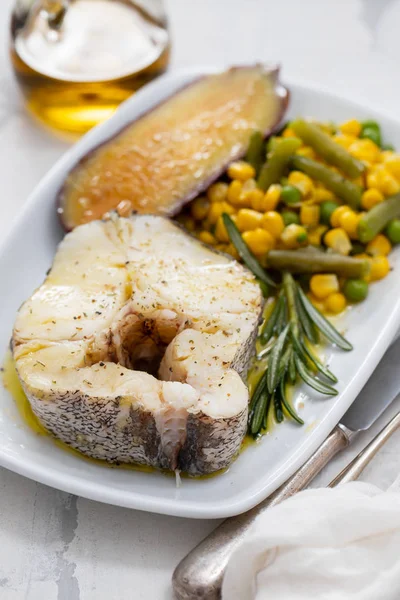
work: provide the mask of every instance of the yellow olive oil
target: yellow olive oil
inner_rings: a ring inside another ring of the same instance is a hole
[[[33,412],[28,399],[25,394],[20,383],[15,367],[11,352],[7,352],[3,367],[3,384],[5,389],[7,389],[13,398],[20,416],[24,423],[36,434],[50,437],[57,446],[81,459],[83,459],[95,464],[111,468],[122,468],[145,472],[152,472],[157,470],[152,467],[136,464],[123,464],[117,465],[89,457],[72,448],[68,445],[54,437],[45,429]]]
[[[161,3],[157,0],[151,0],[141,8],[130,0],[72,0],[67,3],[43,1],[36,3],[25,14],[14,13],[11,26],[11,58],[15,74],[30,111],[44,123],[54,129],[73,135],[80,135],[110,116],[122,102],[138,89],[165,70],[169,61],[169,40],[166,21],[160,9]],[[56,10],[59,4],[60,15],[50,12]],[[153,6],[159,9],[151,12]]]

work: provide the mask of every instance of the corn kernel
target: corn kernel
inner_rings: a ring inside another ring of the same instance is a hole
[[[192,216],[195,220],[200,221],[204,219],[207,215],[210,207],[210,202],[205,196],[200,196],[193,201],[190,207]]]
[[[249,192],[253,190],[257,189],[257,183],[255,179],[254,178],[250,178],[244,182],[243,183],[242,192],[245,193]]]
[[[325,299],[331,294],[339,291],[339,284],[337,276],[333,274],[318,274],[312,276],[310,282],[310,289],[316,298],[321,299]]]
[[[289,137],[297,137],[294,131],[293,131],[290,126],[286,127],[282,134],[282,137],[286,138]]]
[[[385,196],[390,196],[396,194],[400,189],[400,184],[396,179],[396,178],[391,175],[389,176],[384,176],[380,183],[380,188],[383,194],[387,195]]]
[[[220,202],[215,202],[211,204],[207,218],[207,225],[215,225],[219,217],[225,212],[230,215],[234,213],[235,209],[231,205],[224,201]]]
[[[315,160],[317,157],[316,153],[315,152],[311,147],[307,146],[301,146],[295,153]]]
[[[210,232],[206,231],[201,231],[198,235],[199,240],[206,244],[211,245],[216,245],[217,241],[215,238]]]
[[[228,176],[232,179],[236,179],[241,181],[245,181],[251,178],[255,178],[255,171],[254,167],[250,164],[244,161],[235,161],[228,166],[227,172]]]
[[[358,224],[360,219],[360,215],[351,210],[350,210],[343,213],[339,218],[339,224],[342,229],[346,232],[351,239],[357,239],[358,236],[357,233]]]
[[[389,157],[388,155],[384,156],[384,163],[387,169],[396,179],[400,180],[400,155],[398,154],[390,153]],[[386,153],[381,153],[384,154],[388,154]]]
[[[345,205],[342,205],[335,209],[331,215],[330,222],[333,228],[334,227],[339,227],[340,225],[340,220],[342,216],[348,212],[352,212],[349,206]]]
[[[350,253],[352,246],[348,234],[341,228],[335,228],[330,230],[325,234],[324,239],[325,244],[336,252],[343,255],[347,255]]]
[[[384,234],[379,234],[372,240],[368,243],[366,247],[366,251],[369,255],[376,256],[387,256],[391,252],[392,246],[388,238]]]
[[[319,246],[321,245],[321,241],[322,235],[324,235],[328,229],[329,228],[325,225],[319,225],[317,226],[309,229],[308,232],[308,238],[309,244],[310,244],[314,246]]]
[[[374,206],[380,203],[384,200],[384,196],[378,189],[374,188],[370,188],[363,192],[361,200],[361,204],[364,209],[369,210]]]
[[[247,200],[249,201],[250,207],[254,210],[262,212],[264,211],[264,197],[265,195],[263,191],[259,189],[255,189],[247,193]]]
[[[371,140],[366,138],[367,139],[359,139],[354,142],[349,146],[348,150],[352,155],[360,160],[365,160],[373,163],[379,160],[380,156],[380,150],[378,146]]]
[[[272,184],[265,193],[263,210],[268,211],[275,210],[279,203],[282,189],[281,185],[277,184]]]
[[[230,240],[229,236],[225,227],[222,216],[220,216],[217,221],[215,227],[214,234],[216,238],[219,242],[228,243]]]
[[[306,245],[308,241],[308,237],[307,232],[303,226],[296,224],[291,224],[286,226],[280,237],[280,239],[284,244],[286,248],[293,249],[302,246]]]
[[[352,135],[344,134],[338,134],[332,137],[332,139],[341,146],[346,149],[349,149],[352,144],[356,141],[357,137]]]
[[[262,222],[262,227],[268,231],[275,238],[279,238],[283,231],[285,226],[281,214],[275,211],[268,211],[263,215]]]
[[[226,200],[229,186],[227,183],[221,182],[217,182],[210,186],[207,191],[207,196],[210,202],[220,202]]]
[[[230,244],[227,245],[224,251],[228,254],[229,254],[238,261],[240,257],[234,245],[230,243]]]
[[[312,179],[307,175],[299,171],[292,171],[289,175],[288,179],[288,183],[298,188],[301,192],[304,197],[310,196],[314,192],[314,187]]]
[[[242,236],[244,240],[252,252],[257,255],[261,255],[266,253],[270,250],[274,248],[275,242],[273,236],[267,231],[264,229],[258,228],[251,231],[245,231]]]
[[[338,292],[334,292],[327,297],[325,301],[325,309],[330,313],[334,314],[338,314],[344,310],[346,306],[346,299],[343,294]]]
[[[388,258],[385,256],[376,256],[371,259],[371,268],[369,274],[366,279],[369,281],[376,281],[381,279],[387,276],[390,271],[390,264]]]
[[[367,188],[372,189],[378,189],[378,176],[374,168],[369,168],[367,172],[366,178]]]
[[[351,119],[340,124],[338,128],[343,134],[347,134],[352,136],[359,137],[362,128],[360,123],[359,121],[355,119]]]
[[[319,223],[320,213],[320,207],[317,205],[305,205],[303,204],[300,209],[300,220],[303,225],[315,226]]]
[[[263,195],[263,191],[256,189],[257,185],[255,179],[251,178],[243,183],[241,192],[238,199],[234,202],[235,206],[242,207],[250,208],[252,205],[252,200],[254,193],[261,192],[261,195]],[[228,196],[229,198],[229,191]]]
[[[240,203],[240,198],[242,191],[242,187],[243,185],[241,181],[237,180],[233,180],[229,185],[228,191],[227,194],[227,201],[231,203],[233,205],[239,205]]]
[[[238,228],[241,232],[253,230],[262,227],[262,222],[263,216],[261,212],[255,211],[251,209],[240,209],[237,214],[236,224]]]
[[[376,187],[384,196],[388,196],[397,193],[400,189],[400,184],[394,176],[390,172],[386,167],[386,164],[379,164],[370,169],[367,178],[368,187]],[[370,185],[373,181],[376,182],[374,186]]]
[[[325,201],[333,201],[335,198],[334,194],[329,190],[320,187],[320,188],[315,189],[314,193],[313,198],[317,203],[321,203]]]
[[[179,220],[179,221],[187,230],[191,232],[195,231],[196,227],[196,224],[193,218],[189,216],[185,215],[183,215]]]

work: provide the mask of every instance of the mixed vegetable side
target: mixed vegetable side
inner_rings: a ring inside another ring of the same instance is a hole
[[[301,379],[322,394],[334,395],[337,379],[318,359],[311,347],[318,343],[321,336],[345,350],[351,350],[351,346],[323,315],[341,313],[348,304],[360,302],[367,297],[370,283],[384,278],[390,271],[389,255],[394,244],[400,243],[400,155],[383,143],[380,127],[376,122],[351,120],[337,126],[299,118],[287,124],[280,133],[265,142],[260,132],[254,132],[245,159],[230,164],[223,178],[209,187],[206,194],[197,198],[177,218],[202,241],[245,262],[259,280],[265,296],[274,295],[266,304],[265,317],[257,344],[258,353],[250,384],[252,395],[249,418],[249,430],[254,436],[267,428],[271,412],[279,423],[286,416],[303,423],[287,398],[287,385]]]

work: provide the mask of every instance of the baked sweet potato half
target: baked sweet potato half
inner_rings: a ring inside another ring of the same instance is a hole
[[[236,67],[222,73],[199,78],[144,114],[111,139],[92,151],[75,166],[68,176],[59,196],[59,210],[64,227],[69,231],[76,226],[101,217],[110,210],[123,207],[125,212],[150,213],[170,216],[176,214],[184,204],[194,198],[222,173],[228,164],[246,151],[252,131],[261,130],[267,135],[279,124],[287,105],[288,91],[278,83],[278,70],[257,65],[250,67]]]

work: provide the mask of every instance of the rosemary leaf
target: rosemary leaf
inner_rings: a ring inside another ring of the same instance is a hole
[[[297,373],[294,358],[294,352],[293,352],[290,358],[289,364],[288,375],[290,383],[294,384],[296,381],[297,377]]]
[[[308,360],[310,360],[314,367],[322,374],[327,378],[334,383],[338,381],[335,375],[320,362],[309,350],[302,340],[295,336],[292,329],[291,334],[291,338],[295,350],[305,365],[307,365]]]
[[[290,325],[288,323],[280,334],[277,340],[271,353],[270,358],[268,363],[267,376],[267,383],[268,391],[272,394],[276,387],[279,381],[280,368],[280,361],[282,356],[287,335],[288,334]]]
[[[273,396],[274,409],[275,413],[275,418],[278,423],[280,423],[283,421],[284,417],[282,409],[282,405],[281,400],[279,393],[275,393]]]
[[[250,425],[250,432],[254,435],[258,434],[263,424],[264,420],[264,416],[266,413],[268,404],[269,396],[266,389],[260,396],[254,409],[254,413]]]
[[[298,373],[305,383],[314,389],[322,394],[333,396],[338,394],[338,391],[334,388],[322,382],[313,376],[309,371],[299,356],[296,353],[294,358],[296,367]]]
[[[268,369],[266,369],[260,379],[252,395],[249,408],[250,411],[254,408],[260,397],[266,387],[267,383],[267,375]]]
[[[292,419],[294,420],[301,425],[304,425],[304,422],[299,416],[287,399],[286,394],[286,384],[284,379],[282,379],[280,385],[280,395],[282,404],[285,409]]]
[[[328,379],[334,383],[337,383],[338,381],[337,377],[322,363],[319,360],[309,349],[305,344],[302,344],[303,348],[308,357],[314,364],[319,372],[325,376]]]
[[[352,350],[353,347],[336,329],[312,304],[299,286],[298,288],[299,296],[302,304],[305,310],[312,321],[328,340],[335,344],[342,349],[348,351]]]
[[[305,310],[299,296],[298,285],[297,285],[295,302],[299,317],[300,325],[303,332],[306,337],[311,343],[316,344],[319,342],[319,338],[318,331],[313,322],[310,318],[308,314]]]
[[[274,329],[274,333],[278,335],[281,333],[286,325],[287,321],[287,302],[285,296],[282,296],[282,303],[280,309],[280,310]]]
[[[227,213],[223,213],[222,218],[229,237],[232,243],[236,249],[239,255],[245,264],[256,277],[268,285],[276,288],[276,283],[269,277],[264,269],[256,258],[252,253],[243,239],[240,232],[231,218]]]
[[[281,308],[283,302],[283,298],[281,294],[280,294],[277,299],[274,307],[262,330],[260,337],[260,340],[263,345],[269,341],[273,334],[274,330]]]

